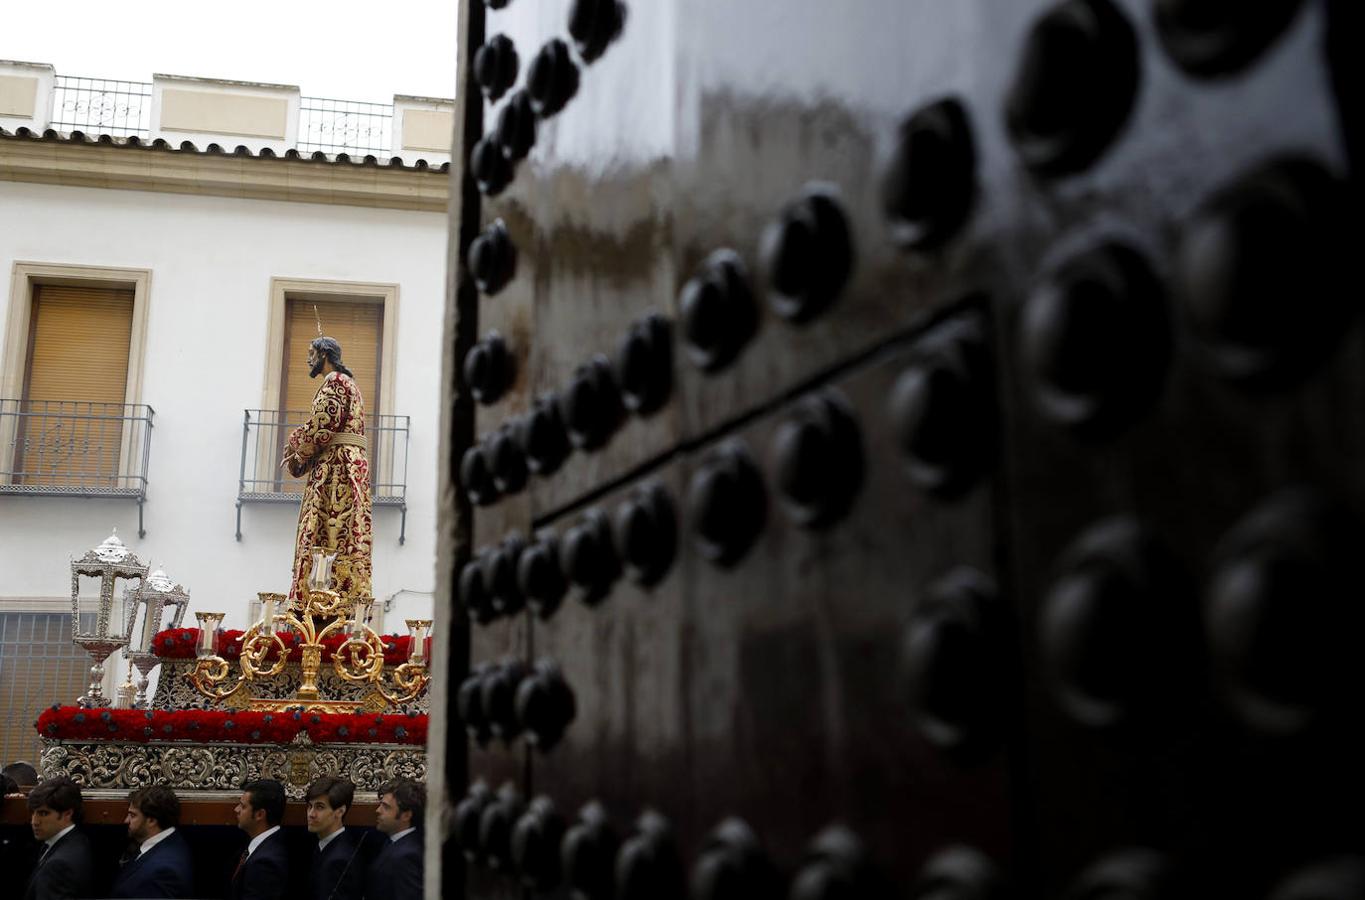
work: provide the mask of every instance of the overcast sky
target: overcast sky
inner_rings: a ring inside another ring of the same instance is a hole
[[[354,0],[271,0],[235,0],[213,3],[172,0],[62,0],[45,2],[5,2],[4,26],[0,30],[0,59],[53,64],[58,75],[97,77],[149,82],[154,72],[297,85],[305,96],[388,103],[395,94],[453,97],[455,76],[457,0],[358,3]]]

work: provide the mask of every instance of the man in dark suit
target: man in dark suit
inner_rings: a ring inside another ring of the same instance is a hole
[[[362,836],[354,829],[347,830],[342,822],[354,799],[354,784],[347,779],[333,776],[322,776],[311,783],[306,793],[307,809],[307,829],[318,839],[309,876],[312,900],[362,900],[366,862],[361,853]]]
[[[30,813],[30,822],[35,839],[42,845],[42,851],[24,893],[24,900],[57,900],[61,898],[85,898],[93,896],[92,874],[95,868],[89,840],[76,826],[80,822],[83,802],[79,787],[69,779],[59,778],[40,783],[30,791],[27,802]]]
[[[235,810],[238,827],[249,835],[250,839],[238,862],[231,881],[230,900],[281,900],[288,891],[288,853],[280,827],[285,807],[285,792],[280,782],[270,779],[260,779],[245,783]]]
[[[370,865],[365,884],[365,900],[408,900],[423,897],[424,862],[424,839],[420,826],[423,820],[425,801],[425,785],[406,779],[396,779],[380,786],[375,827],[389,839]]]
[[[116,876],[109,897],[114,898],[187,898],[193,895],[192,856],[188,845],[177,829],[180,812],[179,800],[170,788],[159,784],[135,790],[129,797],[129,807],[125,819],[130,839],[137,846],[131,856],[123,862]]]

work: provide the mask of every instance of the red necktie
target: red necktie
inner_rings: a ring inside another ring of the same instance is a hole
[[[235,882],[238,878],[248,858],[248,851],[244,849],[232,876],[231,881]]]

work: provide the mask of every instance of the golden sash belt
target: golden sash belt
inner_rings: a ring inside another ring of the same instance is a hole
[[[338,432],[333,434],[328,446],[355,446],[360,448],[364,451],[368,452],[368,444],[366,436],[349,433],[342,433]]]

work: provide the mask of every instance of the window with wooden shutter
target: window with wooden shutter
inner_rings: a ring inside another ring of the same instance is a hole
[[[124,432],[125,398],[133,323],[134,290],[54,285],[39,285],[34,287],[21,412],[16,444],[16,471],[22,484],[73,487],[117,487]]]
[[[350,369],[362,395],[367,422],[380,412],[378,406],[381,386],[383,301],[319,299],[305,296],[292,296],[287,299],[285,325],[285,349],[281,382],[281,407],[284,426],[281,430],[280,451],[291,429],[305,421],[322,378],[309,378],[307,359],[310,344],[317,336],[317,320],[321,319],[323,333],[339,341],[343,363]],[[280,489],[287,491],[302,490],[302,481],[284,477]]]

